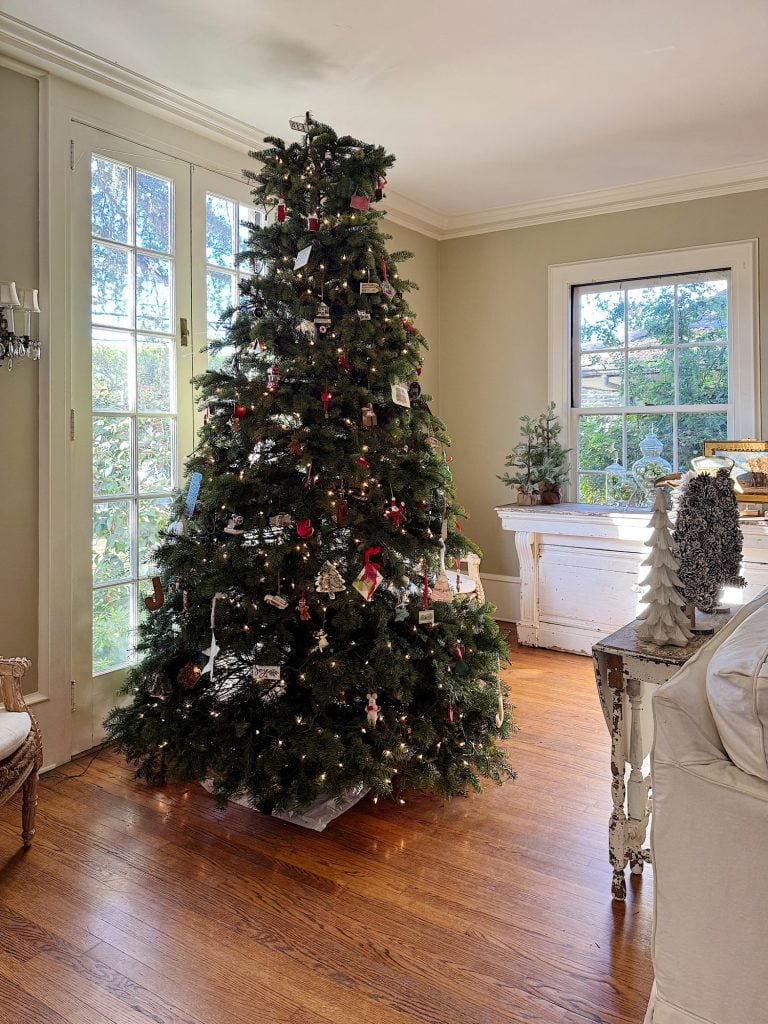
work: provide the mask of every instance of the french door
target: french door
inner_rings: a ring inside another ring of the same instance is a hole
[[[191,378],[206,368],[206,340],[220,336],[220,313],[236,300],[239,270],[235,260],[242,238],[240,220],[253,218],[247,186],[238,181],[84,125],[75,129],[72,201],[72,365],[73,449],[71,490],[72,512],[72,753],[88,749],[103,738],[102,724],[134,659],[138,626],[145,610],[158,532],[167,523],[173,494],[183,483],[183,463],[193,446],[197,413]]]

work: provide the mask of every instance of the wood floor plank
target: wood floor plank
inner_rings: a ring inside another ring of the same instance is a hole
[[[233,805],[222,811],[198,785],[147,788],[108,750],[81,775],[82,761],[42,781],[37,838],[27,855],[18,850],[18,804],[0,809],[0,1005],[5,986],[15,1016],[12,1024],[147,1024],[417,1024],[639,1024],[653,976],[649,956],[653,890],[652,871],[633,883],[624,908],[611,903],[606,837],[610,803],[609,743],[589,660],[547,651],[519,650],[508,676],[520,731],[509,744],[517,782],[447,804],[417,795],[403,807],[364,800],[319,835]]]

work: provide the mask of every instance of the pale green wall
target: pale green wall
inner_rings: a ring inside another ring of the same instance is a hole
[[[26,691],[36,690],[38,547],[37,513],[38,505],[38,365],[21,360],[8,372],[6,363],[0,369],[0,597],[0,656],[26,656],[33,660],[33,671],[25,680]],[[0,281],[15,280],[18,288],[38,286],[38,80],[0,67],[0,184]],[[23,317],[16,313],[16,330],[23,330]]]
[[[513,500],[511,491],[497,480],[506,456],[517,439],[520,414],[541,412],[547,402],[548,294],[548,266],[555,264],[755,238],[768,246],[768,191],[750,192],[565,221],[440,242],[440,412],[454,441],[454,475],[460,499],[473,516],[466,532],[484,548],[483,572],[517,576],[518,568],[512,533],[503,533],[493,506]],[[763,417],[767,423],[768,331],[764,322],[761,329]],[[760,267],[760,306],[768,309],[768,268]]]

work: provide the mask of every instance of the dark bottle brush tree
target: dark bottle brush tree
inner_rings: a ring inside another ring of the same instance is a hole
[[[405,296],[412,286],[397,273],[408,252],[388,252],[376,203],[395,158],[384,151],[308,119],[300,142],[269,138],[250,176],[256,205],[270,215],[267,226],[252,228],[245,259],[259,271],[245,283],[220,351],[235,355],[197,380],[206,419],[187,467],[199,495],[180,494],[175,506],[177,527],[165,534],[155,557],[164,600],[141,627],[138,662],[125,685],[132,702],[109,714],[108,734],[147,780],[210,778],[221,800],[241,792],[263,809],[303,806],[324,795],[335,798],[361,785],[379,797],[417,789],[448,797],[512,775],[499,742],[513,726],[498,704],[504,693],[498,670],[508,651],[488,605],[447,594],[445,566],[475,548],[458,527],[463,511],[457,503],[445,449],[450,440],[418,384],[424,340],[413,324]]]
[[[716,610],[724,586],[745,587],[745,581],[741,575],[742,550],[743,540],[733,483],[728,470],[720,469],[715,476],[704,474],[692,476],[684,485],[683,493],[676,505],[678,509],[673,538],[677,546],[679,558],[679,576],[685,601],[691,610],[696,608],[709,613]]]

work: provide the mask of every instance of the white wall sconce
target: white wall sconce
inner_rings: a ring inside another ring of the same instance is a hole
[[[32,337],[31,318],[33,314],[39,314],[38,290],[33,288],[22,289],[20,297],[15,282],[0,282],[0,365],[4,359],[8,359],[8,370],[12,369],[14,359],[26,357],[32,360],[39,360],[41,352],[40,341]],[[24,314],[23,334],[15,334],[14,309],[21,309]]]

